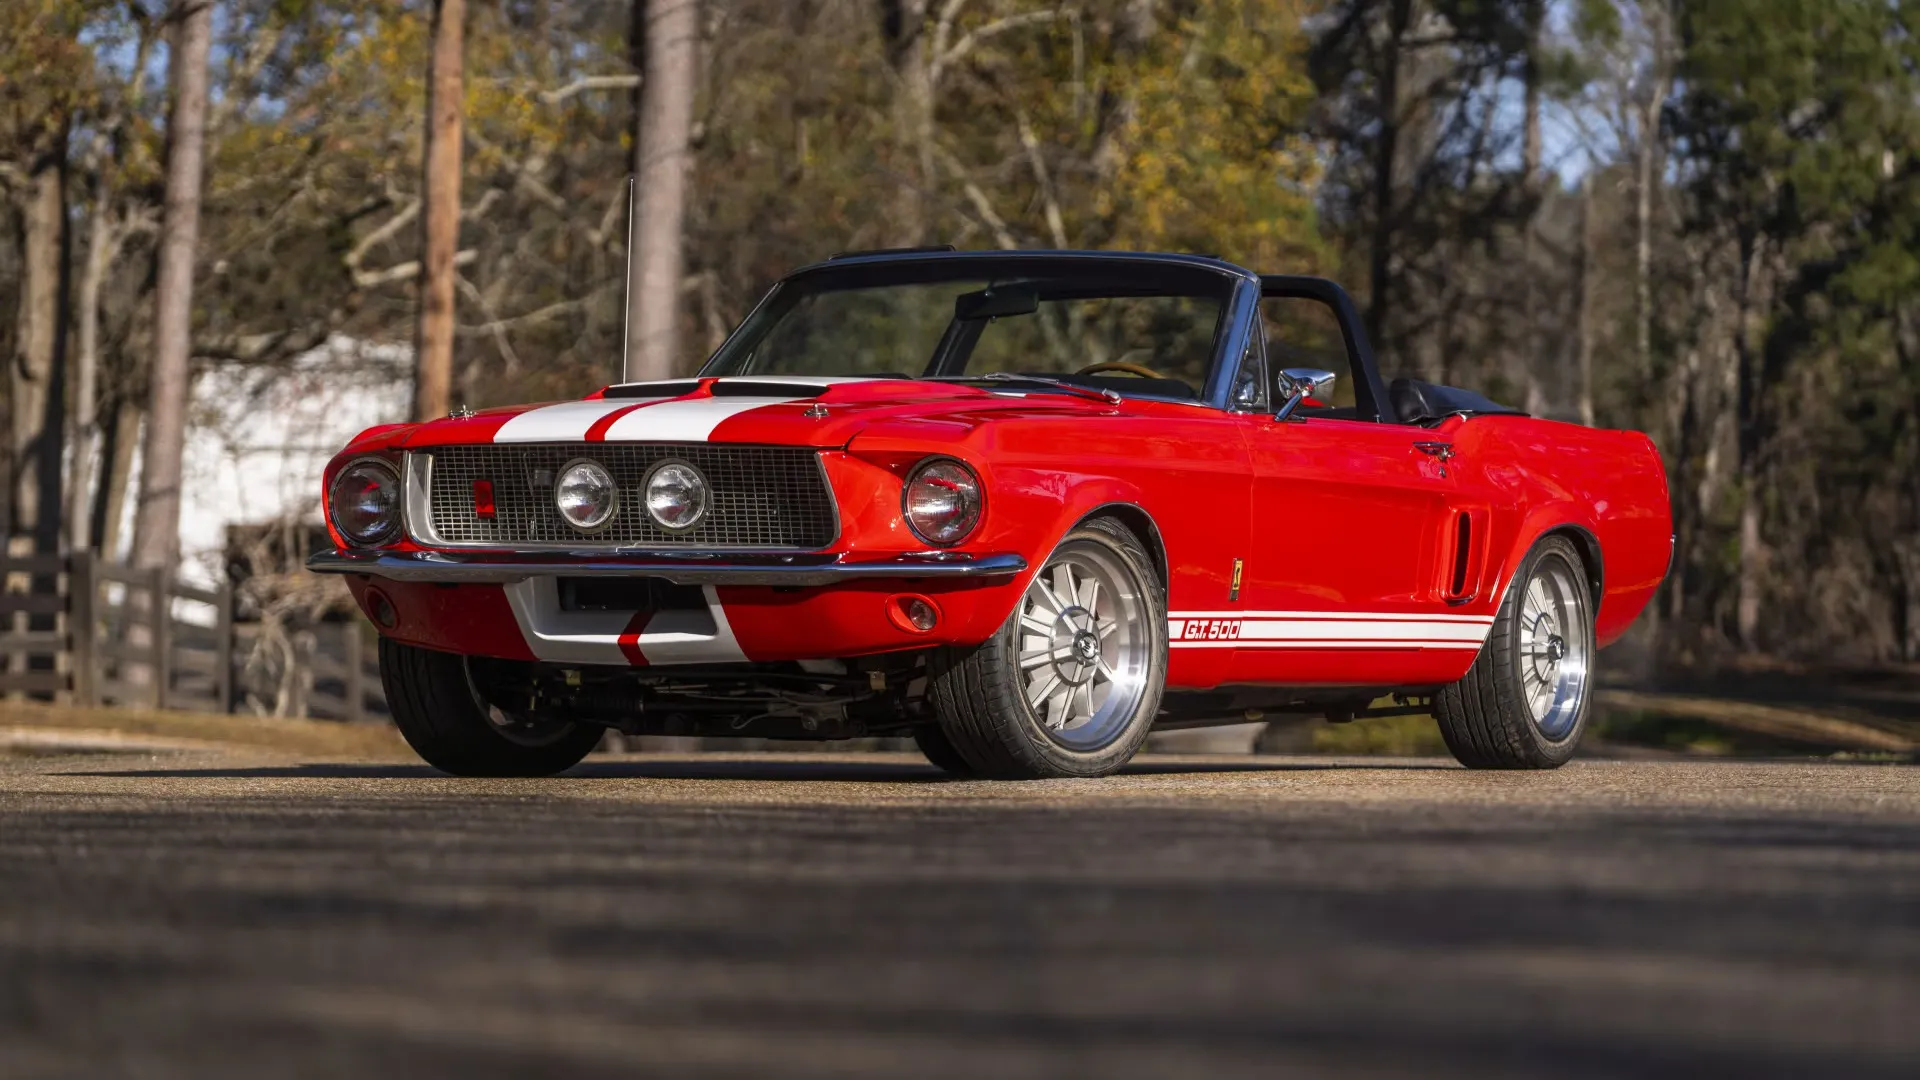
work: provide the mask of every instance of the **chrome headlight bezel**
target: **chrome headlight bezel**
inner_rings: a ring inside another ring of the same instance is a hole
[[[606,466],[591,458],[582,457],[570,460],[554,473],[553,506],[563,521],[580,533],[589,534],[603,530],[613,521],[619,510],[620,494],[618,481]],[[579,469],[591,470],[603,481],[607,495],[606,502],[590,520],[577,520],[568,513],[562,501],[568,477]]]
[[[977,532],[985,515],[986,492],[977,472],[965,461],[946,455],[933,455],[919,461],[908,472],[901,490],[901,515],[908,528],[916,538],[934,547],[947,548],[963,543]],[[961,500],[965,506],[960,516],[958,527],[938,531],[928,528],[916,521],[913,511],[913,494],[915,485],[937,469],[944,472],[947,480],[957,486],[962,493]]]
[[[338,534],[353,547],[369,548],[381,546],[392,541],[400,533],[403,522],[405,495],[399,471],[393,463],[382,457],[368,456],[350,461],[336,473],[327,493],[328,520]],[[342,522],[340,512],[343,501],[341,487],[353,476],[377,472],[381,483],[390,493],[390,505],[378,527],[370,530],[355,531]]]

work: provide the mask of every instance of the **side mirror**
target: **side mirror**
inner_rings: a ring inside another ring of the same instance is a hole
[[[1337,374],[1326,370],[1303,368],[1285,368],[1278,374],[1277,389],[1288,398],[1275,414],[1275,421],[1287,421],[1307,397],[1316,397],[1331,389],[1337,379]]]

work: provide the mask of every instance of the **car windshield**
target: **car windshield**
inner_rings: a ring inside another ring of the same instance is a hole
[[[1020,383],[1009,376],[1027,376],[1128,395],[1194,400],[1203,394],[1233,282],[1228,276],[1201,267],[1144,265],[1052,270],[1042,261],[995,260],[992,267],[970,265],[971,260],[946,260],[927,264],[875,263],[809,272],[783,282],[703,370],[704,375],[852,376],[1007,381],[1012,390],[1046,389],[1046,383]]]

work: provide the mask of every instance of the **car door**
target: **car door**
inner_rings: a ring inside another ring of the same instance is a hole
[[[1458,483],[1448,440],[1425,428],[1380,421],[1337,384],[1330,400],[1277,421],[1272,410],[1238,413],[1252,478],[1251,536],[1238,599],[1242,611],[1232,676],[1238,682],[1326,685],[1397,685],[1457,677],[1484,636],[1484,625],[1448,609],[1456,532],[1451,504]],[[1269,343],[1269,365],[1302,366],[1316,357],[1313,348],[1284,340]],[[1348,378],[1358,366],[1325,358],[1328,369]]]

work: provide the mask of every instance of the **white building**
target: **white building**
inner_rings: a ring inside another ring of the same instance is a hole
[[[183,464],[180,578],[210,588],[223,573],[227,526],[295,519],[320,523],[321,477],[326,462],[359,432],[373,425],[408,419],[412,387],[412,349],[406,346],[369,344],[338,338],[295,359],[289,367],[227,364],[203,372],[193,386]]]

